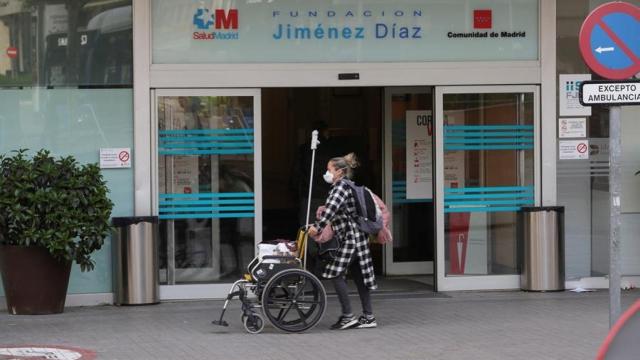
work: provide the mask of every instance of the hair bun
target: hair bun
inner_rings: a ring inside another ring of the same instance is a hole
[[[353,169],[359,166],[360,165],[358,160],[355,154],[353,152],[348,154],[343,157],[348,166]]]

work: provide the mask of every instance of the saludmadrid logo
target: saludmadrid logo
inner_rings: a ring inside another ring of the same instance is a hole
[[[238,9],[216,9],[210,10],[202,5],[194,12],[192,23],[195,30],[192,35],[193,40],[236,40],[239,38],[238,25]]]

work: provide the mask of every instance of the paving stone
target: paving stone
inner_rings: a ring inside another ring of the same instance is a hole
[[[340,314],[336,297],[330,296],[327,311],[321,323],[311,331],[301,334],[285,334],[268,325],[262,334],[254,335],[245,333],[240,320],[240,306],[235,301],[228,311],[226,319],[230,325],[226,328],[211,326],[210,321],[218,317],[223,301],[176,302],[150,306],[130,307],[105,306],[69,308],[63,314],[44,316],[13,316],[0,311],[0,345],[38,344],[57,345],[90,349],[97,352],[98,359],[253,359],[260,360],[367,359],[592,359],[608,331],[608,293],[604,291],[588,293],[461,292],[435,295],[418,291],[405,293],[384,293],[374,296],[373,303],[379,327],[375,329],[332,331],[328,329]],[[640,297],[640,291],[628,291],[623,294],[623,309]],[[359,311],[358,297],[352,297],[354,308]]]

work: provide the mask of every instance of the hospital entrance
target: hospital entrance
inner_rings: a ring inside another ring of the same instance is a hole
[[[433,95],[429,88],[336,87],[332,88],[261,88],[262,107],[263,240],[291,239],[301,225],[305,223],[311,161],[310,143],[312,130],[319,130],[320,144],[316,152],[314,172],[312,182],[311,223],[314,219],[317,207],[323,204],[330,188],[322,179],[329,159],[354,152],[361,165],[355,171],[354,182],[367,186],[384,200],[392,214],[393,243],[385,245],[370,243],[377,275],[402,276],[411,275],[415,283],[407,282],[407,287],[433,284],[434,239],[435,239],[432,172],[433,143],[432,130]],[[413,155],[407,160],[407,137],[418,129],[407,128],[407,116],[424,116],[425,132],[427,143],[420,144],[420,155],[417,161]],[[407,166],[412,177],[420,177],[420,187],[407,187]]]
[[[440,86],[432,87],[292,87],[244,89],[156,89],[153,93],[158,144],[155,161],[160,229],[160,281],[166,298],[184,298],[185,291],[194,298],[211,296],[212,292],[224,294],[229,283],[242,276],[260,241],[293,240],[306,221],[306,208],[311,184],[310,223],[314,220],[317,207],[324,203],[330,187],[321,179],[329,159],[354,152],[360,162],[353,179],[379,195],[390,209],[393,241],[386,245],[370,244],[375,270],[382,280],[407,280],[406,286],[442,290],[515,288],[519,286],[517,214],[521,206],[534,205],[539,197],[539,177],[534,174],[541,158],[534,149],[539,140],[539,88],[535,86]],[[318,129],[320,139],[311,180],[311,132]]]

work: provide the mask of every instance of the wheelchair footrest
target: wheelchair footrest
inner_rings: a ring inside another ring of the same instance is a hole
[[[213,320],[212,323],[212,324],[225,327],[228,327],[229,325],[226,321],[222,320],[221,321],[217,320]]]

